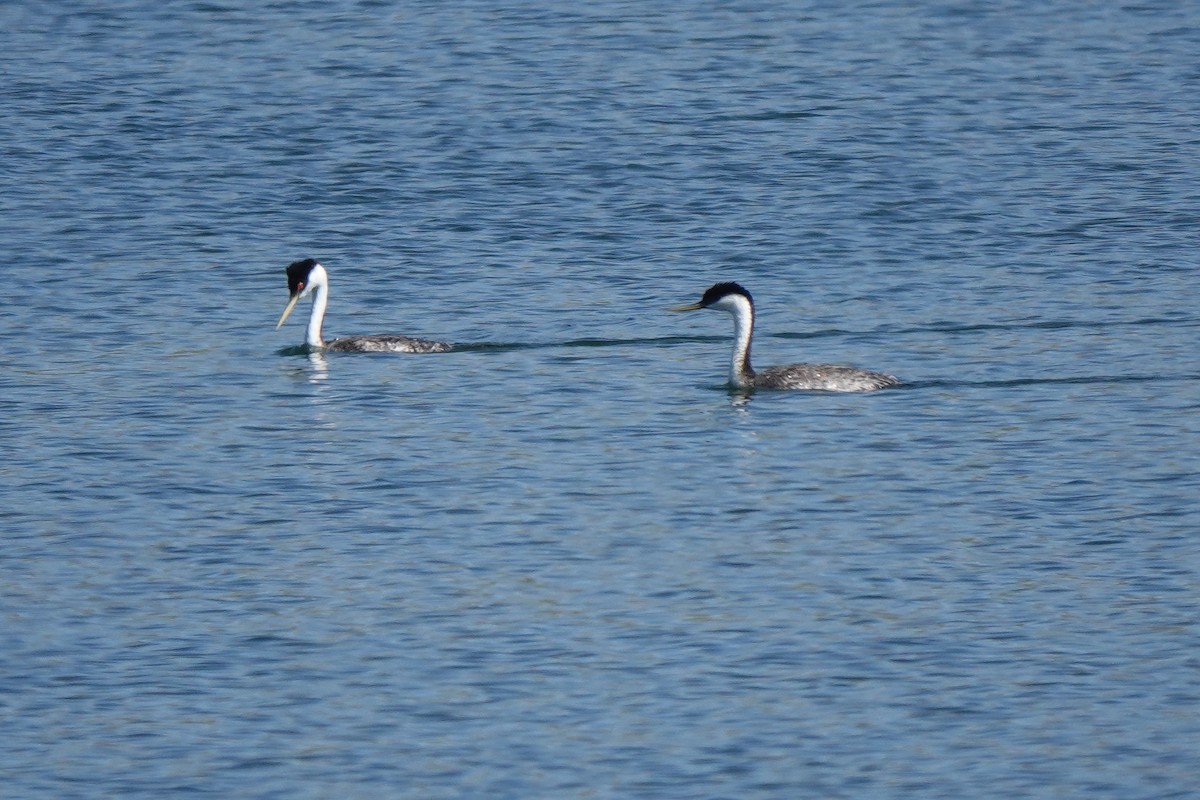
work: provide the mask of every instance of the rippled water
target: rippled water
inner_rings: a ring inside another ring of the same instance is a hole
[[[1185,797],[1200,781],[1197,483],[1200,467],[1197,266],[1200,28],[1190,4],[926,4],[458,3],[127,3],[0,6],[4,372],[0,372],[0,765],[5,797],[813,797]],[[906,386],[872,395],[728,392],[723,384],[732,326],[725,315],[664,313],[733,278],[759,300],[758,364],[817,359],[897,373]],[[320,257],[332,275],[329,335],[393,331],[468,344],[454,353],[416,356],[299,353],[307,305],[275,332],[287,293],[282,267],[300,256]]]

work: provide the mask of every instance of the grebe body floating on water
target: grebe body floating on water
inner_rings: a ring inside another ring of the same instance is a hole
[[[322,325],[328,301],[329,289],[328,275],[324,267],[316,259],[309,258],[293,262],[286,269],[290,294],[290,299],[276,326],[277,331],[291,313],[299,300],[311,294],[313,298],[311,310],[306,332],[305,343],[310,348],[327,351],[427,353],[442,352],[452,349],[452,345],[442,342],[389,334],[354,336],[339,338],[326,342],[322,337]]]
[[[798,364],[770,367],[758,372],[751,367],[750,354],[754,322],[754,306],[750,293],[737,283],[717,283],[708,289],[699,302],[671,309],[671,311],[690,311],[704,309],[715,309],[730,312],[734,319],[735,338],[730,370],[730,383],[739,388],[840,391],[845,392],[870,391],[898,385],[900,381],[891,375],[844,366],[817,364]]]

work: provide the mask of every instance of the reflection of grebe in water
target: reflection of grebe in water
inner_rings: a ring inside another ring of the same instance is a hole
[[[299,300],[311,294],[313,298],[311,311],[306,332],[305,342],[308,347],[326,351],[424,353],[443,352],[452,349],[452,345],[444,342],[419,339],[399,335],[385,334],[343,337],[326,342],[322,337],[322,326],[329,296],[329,282],[326,270],[317,260],[309,258],[292,263],[286,270],[290,293],[290,299],[276,326],[278,330],[291,313]]]
[[[328,379],[329,375],[329,364],[322,350],[310,350],[307,356],[310,368],[308,379],[310,383],[317,384]]]
[[[751,366],[750,353],[754,322],[753,300],[749,292],[737,283],[719,283],[708,289],[699,302],[671,309],[673,311],[689,311],[703,309],[716,309],[726,311],[734,317],[735,340],[730,371],[730,383],[739,388],[787,389],[840,391],[844,392],[869,391],[897,385],[901,382],[891,375],[844,366],[816,364],[799,364],[769,367],[757,373]]]

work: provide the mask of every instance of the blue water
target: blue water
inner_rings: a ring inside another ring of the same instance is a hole
[[[1193,3],[586,3],[124,3],[0,4],[0,239],[5,257],[0,315],[0,776],[4,798],[932,798],[1193,797],[1200,782],[1200,361],[1200,268],[1200,12]],[[756,363],[843,362],[900,375],[906,386],[879,394],[731,393],[723,386],[732,324],[721,313],[666,314],[720,279],[744,282],[759,302]],[[327,335],[396,332],[471,345],[440,356],[300,354],[307,302],[276,332],[287,294],[283,266],[306,255],[322,259],[332,279]]]

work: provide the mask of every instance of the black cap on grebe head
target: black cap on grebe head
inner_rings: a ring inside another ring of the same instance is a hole
[[[722,282],[714,285],[707,290],[699,302],[670,309],[672,311],[690,311],[708,308],[722,299],[732,295],[741,295],[753,306],[753,301],[749,292],[739,284],[734,282]]]
[[[318,271],[318,279],[324,275],[324,270],[317,260],[310,258],[294,261],[285,269],[288,279],[290,298],[275,328],[279,329],[295,307],[297,303],[312,287],[313,280],[312,275],[314,271]]]
[[[730,295],[738,294],[743,296],[752,303],[752,297],[746,289],[736,282],[722,282],[714,285],[705,292],[700,302],[701,307],[705,307],[709,306],[723,298]]]
[[[290,294],[296,297],[309,283],[309,275],[315,267],[319,266],[319,262],[312,257],[292,262],[286,269]]]

